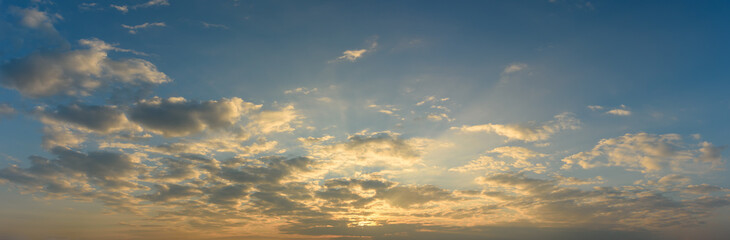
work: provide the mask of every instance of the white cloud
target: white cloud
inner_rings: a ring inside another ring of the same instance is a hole
[[[156,6],[168,6],[170,5],[168,1],[166,0],[151,0],[144,3],[133,5],[131,7],[127,5],[116,5],[112,4],[109,6],[123,13],[127,13],[130,9],[134,9],[145,8]]]
[[[470,161],[466,165],[449,169],[449,171],[460,172],[483,171],[495,172],[514,171],[529,171],[537,173],[542,173],[546,170],[544,164],[540,163],[534,163],[528,160],[540,157],[545,157],[546,155],[532,151],[526,148],[513,146],[497,147],[487,152],[493,156],[480,156],[478,159]]]
[[[527,142],[542,141],[549,139],[554,134],[563,130],[574,130],[580,128],[580,121],[574,117],[574,114],[568,112],[554,116],[554,120],[549,121],[538,124],[533,123],[521,124],[488,124],[467,126],[465,125],[459,128],[455,127],[451,129],[457,129],[463,132],[485,132],[494,133],[508,138],[508,140],[519,140]]]
[[[397,117],[401,116],[397,113],[402,109],[400,109],[393,105],[383,105],[371,104],[367,106],[369,108],[376,109],[378,112]]]
[[[121,26],[124,28],[129,29],[129,33],[132,34],[136,34],[139,29],[143,29],[151,27],[164,27],[167,25],[163,22],[159,22],[147,23],[147,22],[142,24],[133,26],[122,24]]]
[[[613,109],[608,111],[605,113],[619,116],[628,116],[632,114],[632,112],[628,110],[624,109]]]
[[[594,111],[599,110],[601,110],[605,107],[598,105],[591,105],[587,106],[589,109]]]
[[[296,130],[291,124],[296,124],[301,117],[292,105],[289,105],[278,110],[270,111],[263,111],[257,115],[252,117],[251,121],[249,125],[251,128],[255,130],[265,134],[269,133],[282,132],[290,132]]]
[[[435,121],[440,121],[445,120],[450,122],[454,120],[455,119],[450,118],[446,113],[430,113],[426,116],[428,120]]]
[[[619,116],[628,116],[632,114],[632,112],[631,111],[627,109],[627,106],[622,104],[618,108],[614,108],[604,113]],[[605,108],[602,106],[595,105],[591,105],[587,107],[594,111],[602,110]]]
[[[420,106],[430,102],[434,103],[439,102],[444,102],[449,100],[449,98],[437,98],[434,96],[429,96],[425,98],[421,101],[415,104],[418,106]]]
[[[668,134],[658,135],[645,133],[629,134],[615,138],[602,139],[591,151],[581,152],[570,156],[563,159],[565,169],[577,165],[583,168],[592,168],[604,166],[617,166],[624,167],[630,170],[646,172],[655,172],[663,170],[678,172],[700,173],[719,168],[722,164],[720,153],[722,149],[718,148],[707,142],[702,142],[697,150],[691,145],[684,144],[678,134]]]
[[[308,94],[317,92],[318,90],[317,88],[313,88],[309,89],[310,88],[299,87],[299,88],[287,90],[283,93],[288,94],[299,94],[308,95]]]
[[[358,50],[347,50],[343,52],[343,56],[338,57],[338,59],[342,59],[347,60],[354,62],[357,59],[363,56],[368,50],[366,49],[360,49]]]
[[[116,5],[112,4],[109,6],[123,13],[127,13],[129,11],[129,7],[126,5]]]
[[[506,146],[502,147],[498,147],[491,150],[487,153],[495,153],[502,157],[509,157],[518,160],[527,160],[540,157],[545,157],[545,154],[535,152],[529,149],[523,147],[511,146]]]
[[[59,34],[53,25],[56,21],[64,19],[60,14],[51,14],[47,12],[41,11],[35,8],[27,8],[23,9],[12,6],[9,9],[11,14],[20,17],[20,25],[28,28],[40,30],[50,34]]]
[[[371,133],[363,132],[348,137],[348,141],[329,145],[316,144],[310,147],[310,154],[317,159],[324,159],[331,163],[337,170],[341,170],[340,166],[387,166],[408,167],[420,162],[420,158],[425,146],[430,142],[425,139],[402,139],[398,137],[398,134],[390,132],[377,132]]]
[[[353,62],[362,57],[367,53],[370,52],[374,51],[377,46],[377,41],[373,41],[370,46],[370,47],[366,49],[362,49],[348,50],[344,51],[342,56],[339,57],[335,60],[344,60],[348,61]]]
[[[524,70],[525,69],[528,67],[527,64],[521,63],[513,63],[505,68],[502,73],[504,74],[508,74]]]

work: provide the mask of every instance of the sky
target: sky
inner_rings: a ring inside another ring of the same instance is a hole
[[[730,175],[726,166],[730,137],[730,72],[730,1],[631,1],[571,0],[499,1],[186,1],[164,0],[105,1],[0,0],[0,239],[488,239],[511,240],[542,239],[725,239],[730,233]]]

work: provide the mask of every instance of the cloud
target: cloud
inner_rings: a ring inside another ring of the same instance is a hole
[[[317,159],[327,159],[331,163],[333,168],[340,166],[394,166],[405,167],[414,165],[420,161],[420,156],[424,148],[428,141],[424,139],[400,139],[397,134],[390,132],[377,132],[371,133],[363,132],[355,135],[349,136],[347,141],[328,145],[314,145],[310,147],[310,154]]]
[[[291,125],[299,122],[297,120],[301,118],[301,117],[292,105],[289,105],[278,110],[270,111],[263,111],[256,115],[252,117],[249,127],[264,134],[280,132],[290,132],[296,130]]]
[[[147,200],[153,202],[167,202],[180,199],[185,199],[190,197],[199,195],[201,192],[200,190],[194,187],[176,184],[156,184],[153,186],[154,192],[147,194],[140,195],[139,198]]]
[[[52,160],[36,156],[31,157],[31,166],[27,168],[20,168],[16,166],[11,166],[0,170],[0,179],[4,179],[30,189],[43,190],[50,193],[69,194],[80,194],[86,192],[95,191],[82,183],[96,185],[111,190],[136,188],[136,184],[130,181],[142,171],[137,159],[129,155],[110,152],[95,152],[83,153],[60,147],[55,147],[51,151],[57,158]]]
[[[214,24],[202,21],[201,24],[202,24],[204,28],[214,28],[229,29],[229,27],[225,25],[221,24]]]
[[[589,109],[594,111],[598,110],[602,110],[604,108],[603,106],[595,105],[590,105],[586,107],[589,108]]]
[[[450,122],[454,120],[455,119],[450,118],[447,114],[443,113],[438,114],[436,113],[429,113],[426,118],[432,121],[439,121],[446,120]]]
[[[502,73],[503,74],[508,74],[524,70],[525,69],[528,67],[527,64],[521,63],[513,63],[505,68]]]
[[[180,97],[173,97],[165,99],[155,97],[151,99],[142,100],[130,108],[129,115],[130,119],[144,127],[145,129],[167,137],[178,137],[200,132],[206,129],[219,129],[231,126],[239,120],[241,116],[254,110],[258,110],[262,106],[247,102],[239,98],[224,98],[220,100],[196,101],[189,101]]]
[[[666,134],[660,135],[645,133],[639,133],[633,134],[629,133],[619,137],[603,139],[590,151],[577,153],[563,159],[566,164],[562,168],[570,168],[576,165],[586,168],[592,168],[606,166],[621,166],[633,171],[650,172],[665,170],[677,172],[704,172],[718,168],[723,164],[720,154],[721,148],[718,148],[707,142],[702,142],[697,150],[691,145],[683,143],[680,136],[676,134]]]
[[[347,61],[354,62],[358,59],[361,58],[367,53],[371,52],[375,50],[377,46],[377,41],[372,41],[372,42],[369,48],[365,49],[361,49],[349,50],[344,51],[342,56],[339,57],[335,60],[343,60]]]
[[[299,94],[308,95],[308,94],[317,92],[319,90],[316,88],[309,89],[307,88],[299,87],[299,88],[287,90],[283,93],[288,94]]]
[[[398,111],[402,110],[393,105],[383,105],[371,104],[366,107],[370,108],[375,109],[379,112],[384,114],[391,115],[397,117],[401,116],[396,112],[400,112]]]
[[[223,167],[218,174],[219,177],[237,183],[270,183],[272,184],[279,183],[283,180],[298,173],[311,171],[310,170],[313,161],[308,158],[301,157],[297,158],[286,159],[280,158],[269,158],[264,166]]]
[[[621,104],[619,108],[614,108],[604,113],[619,116],[629,116],[633,113],[631,111],[627,109],[626,105]],[[589,105],[588,108],[593,111],[603,110],[604,108],[603,106],[595,105]]]
[[[621,116],[627,116],[631,115],[631,111],[623,109],[613,109],[608,111],[605,113],[609,114]]]
[[[361,49],[357,50],[347,50],[343,52],[343,56],[338,57],[337,59],[342,59],[347,60],[353,62],[364,55],[368,50],[366,49]]]
[[[449,100],[449,98],[437,98],[434,96],[428,96],[423,100],[415,104],[418,106],[419,106],[423,105],[427,103],[431,103],[444,102]]]
[[[126,5],[116,5],[112,4],[109,6],[123,13],[127,13],[129,11],[129,7]]]
[[[83,143],[86,139],[85,135],[80,133],[71,131],[71,129],[61,126],[55,124],[46,126],[43,129],[42,146],[47,149],[50,149],[56,147],[76,147]]]
[[[168,1],[169,0],[151,0],[142,4],[134,5],[133,8],[144,8],[156,6],[168,6],[170,5]]]
[[[520,140],[526,142],[544,141],[550,138],[554,134],[563,130],[572,130],[579,129],[580,121],[574,117],[574,114],[567,112],[554,116],[554,120],[549,121],[538,124],[533,123],[521,124],[488,124],[467,126],[465,125],[459,128],[453,126],[452,129],[457,129],[463,132],[483,132],[494,133],[508,138],[508,140]]]
[[[465,165],[458,167],[450,168],[449,171],[460,172],[482,171],[486,170],[491,171],[509,171],[510,167],[507,162],[502,161],[498,161],[493,158],[489,156],[480,156],[479,158],[471,161]]]
[[[159,84],[171,81],[164,73],[158,71],[155,65],[145,60],[133,58],[120,60],[113,60],[108,57],[108,51],[132,51],[117,48],[112,45],[97,39],[85,39],[78,42],[88,48],[61,52],[37,52],[23,58],[11,60],[0,66],[0,73],[2,77],[0,84],[7,88],[15,89],[25,96],[36,98],[52,96],[59,94],[88,96],[91,91],[105,84],[117,82],[129,84]]]
[[[136,34],[139,29],[143,29],[151,27],[164,27],[167,25],[163,22],[155,22],[151,23],[145,22],[145,23],[138,25],[131,26],[129,25],[122,24],[121,26],[124,28],[129,29],[129,33],[132,34]]]
[[[516,170],[521,171],[530,171],[538,173],[542,173],[545,172],[545,165],[542,163],[534,163],[528,160],[535,158],[544,157],[548,155],[535,152],[526,148],[513,146],[507,146],[495,148],[487,152],[488,154],[492,154],[492,156],[481,156],[477,159],[471,161],[465,165],[449,169],[449,171],[458,172],[469,172],[480,171],[497,172],[512,171]]]
[[[53,25],[56,21],[64,19],[61,15],[57,14],[50,14],[46,12],[40,11],[35,8],[29,8],[23,9],[15,7],[10,7],[10,13],[20,17],[20,24],[25,27],[33,29],[37,29],[48,33],[57,34],[57,32]]]
[[[70,124],[76,127],[86,130],[101,133],[109,133],[127,129],[133,129],[135,126],[129,122],[127,118],[123,112],[115,106],[102,106],[78,104],[74,104],[67,106],[59,106],[53,110],[48,110],[41,108],[35,111],[41,116],[41,121],[47,124],[59,125]]]
[[[526,160],[539,157],[545,157],[545,154],[538,153],[531,150],[523,147],[511,146],[505,146],[503,147],[498,147],[493,149],[488,152],[491,153],[497,153],[501,157],[509,157],[518,160]]]
[[[531,178],[522,173],[499,173],[477,178],[477,182],[485,185],[487,190],[483,193],[492,199],[506,203],[505,207],[520,214],[534,222],[552,223],[587,224],[611,224],[619,226],[627,226],[649,228],[662,228],[672,226],[686,226],[702,224],[696,219],[711,213],[716,208],[729,205],[728,197],[714,198],[717,204],[710,203],[705,198],[673,199],[653,190],[644,189],[609,187],[596,187],[590,190],[558,186],[566,178],[548,179]]]
[[[112,4],[109,6],[123,13],[126,13],[131,9],[147,8],[155,6],[168,6],[170,5],[168,1],[166,0],[151,0],[144,3],[133,5],[131,7],[127,5],[116,5]]]
[[[318,137],[309,137],[305,138],[301,137],[296,139],[298,140],[304,144],[305,144],[309,145],[318,143],[333,139],[334,139],[334,137],[329,135],[324,135],[326,136]]]
[[[16,110],[10,105],[5,103],[1,103],[0,106],[0,120],[6,118],[8,118],[16,114]]]
[[[102,10],[103,8],[96,3],[90,2],[86,2],[88,3],[82,3],[78,5],[78,8],[81,10],[87,11]]]
[[[391,205],[402,208],[407,208],[416,205],[420,205],[434,201],[455,200],[455,199],[450,192],[432,185],[427,185],[423,186],[398,186],[376,192],[378,193],[373,197],[383,199]]]

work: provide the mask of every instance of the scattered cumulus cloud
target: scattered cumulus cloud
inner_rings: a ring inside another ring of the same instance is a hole
[[[452,127],[462,132],[483,132],[494,133],[508,138],[508,140],[518,140],[526,142],[544,141],[548,139],[554,134],[563,130],[574,130],[580,128],[580,121],[574,117],[574,114],[568,112],[554,116],[554,120],[541,123],[506,124],[487,124],[457,127]]]
[[[577,153],[563,159],[564,164],[563,168],[570,168],[577,165],[583,168],[591,168],[609,166],[621,166],[633,171],[650,172],[667,171],[697,173],[706,172],[721,167],[723,163],[720,155],[721,149],[708,142],[703,142],[697,146],[684,143],[680,135],[674,134],[664,134],[660,135],[645,133],[639,133],[633,134],[629,133],[619,137],[603,139],[590,151]]]
[[[628,110],[624,109],[613,109],[606,112],[608,114],[620,116],[628,116],[632,114],[632,112]]]
[[[140,83],[153,84],[159,84],[172,81],[167,75],[157,70],[156,66],[146,60],[135,58],[116,60],[107,57],[110,51],[130,51],[118,48],[113,45],[97,39],[85,39],[78,42],[86,49],[80,49],[60,52],[52,51],[36,52],[22,58],[10,60],[0,66],[0,73],[3,77],[0,82],[4,87],[14,89],[26,96],[35,98],[46,97],[59,94],[83,96],[89,95],[91,91],[100,87],[105,84],[115,83],[136,84]]]
[[[429,96],[427,97],[421,101],[420,101],[415,105],[419,106],[423,105],[427,103],[433,103],[444,102],[449,100],[449,98],[437,98],[434,96]]]

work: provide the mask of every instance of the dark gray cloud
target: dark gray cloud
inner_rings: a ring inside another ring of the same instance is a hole
[[[157,184],[153,186],[154,191],[152,193],[140,195],[139,198],[147,200],[153,202],[166,202],[179,199],[187,198],[199,195],[200,191],[194,187],[176,184]]]
[[[37,98],[61,94],[66,95],[83,96],[88,95],[95,89],[105,84],[116,82],[131,84],[142,83],[159,84],[171,81],[164,73],[158,71],[155,65],[145,60],[135,58],[119,60],[113,60],[108,57],[108,51],[118,51],[133,52],[129,50],[117,48],[112,45],[97,39],[85,39],[78,42],[88,48],[68,51],[45,51],[37,52],[23,58],[15,59],[9,61],[0,66],[0,84],[6,88],[15,89],[25,96]]]
[[[260,107],[251,103],[245,102],[239,98],[203,101],[188,101],[182,98],[170,98],[164,99],[156,97],[148,100],[143,100],[132,107],[129,113],[131,120],[140,124],[146,129],[159,133],[167,137],[178,137],[200,132],[206,129],[218,129],[230,126],[237,122],[242,115]]]
[[[31,191],[61,196],[96,199],[106,202],[115,202],[115,199],[124,198],[124,189],[139,189],[138,184],[133,180],[145,170],[131,156],[121,153],[112,152],[94,151],[87,153],[79,152],[57,146],[50,151],[56,156],[55,160],[37,156],[30,156],[31,164],[27,169],[16,166],[11,166],[0,170],[0,178],[10,182],[23,189]],[[115,203],[120,206],[125,204]]]
[[[295,173],[309,171],[310,167],[313,162],[309,159],[304,157],[299,157],[290,159],[274,158],[267,159],[267,162],[265,166],[255,166],[231,167],[223,167],[218,175],[219,177],[233,182],[244,183],[277,183],[283,179],[290,176]]]
[[[56,108],[57,109],[38,112],[43,117],[56,123],[69,123],[75,126],[102,133],[108,133],[132,127],[124,113],[115,106],[104,106],[76,104],[65,106],[61,105]]]

